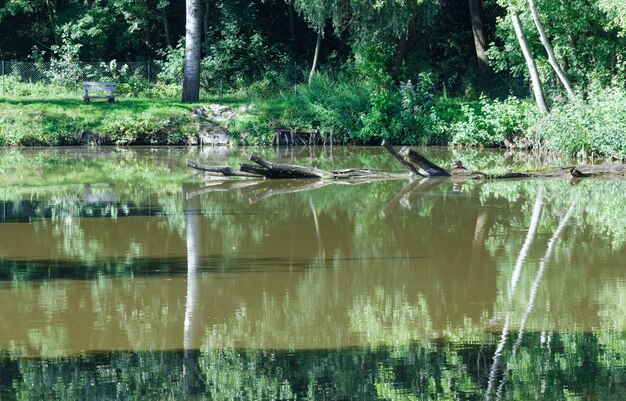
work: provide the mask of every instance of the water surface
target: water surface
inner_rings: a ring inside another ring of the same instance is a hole
[[[398,171],[397,163],[378,148],[210,149],[199,154],[195,149],[0,149],[0,298],[0,397],[4,399],[75,398],[244,399],[623,399],[626,395],[626,180],[521,180],[482,182],[407,179],[345,184],[298,180],[276,181],[204,181],[184,168],[185,158],[216,165],[237,165],[253,151],[273,160],[330,168],[363,167]],[[543,161],[520,155],[427,149],[426,155],[442,165],[460,157],[466,165],[483,170],[509,166],[534,167],[563,161]]]

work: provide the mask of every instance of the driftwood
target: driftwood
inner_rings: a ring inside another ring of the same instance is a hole
[[[404,157],[405,160],[417,166],[420,174],[424,176],[435,177],[447,177],[451,175],[450,172],[442,168],[431,162],[423,156],[415,151],[407,147],[405,147],[400,150],[399,154]]]
[[[241,163],[238,170],[225,166],[209,166],[188,160],[187,166],[207,173],[211,175],[221,175],[227,177],[238,176],[252,178],[265,178],[274,179],[297,178],[309,178],[339,180],[363,180],[382,179],[405,178],[408,176],[402,173],[393,173],[376,170],[360,168],[338,169],[340,170],[327,171],[312,167],[275,163],[269,162],[256,155],[251,155],[249,159],[257,164],[258,166],[245,163]]]
[[[404,159],[399,153],[394,150],[392,146],[383,141],[382,144],[383,148],[389,153],[406,169],[412,174],[419,175],[423,175],[419,171],[415,166]]]
[[[615,164],[611,165],[585,165],[561,167],[545,168],[519,171],[502,174],[489,175],[485,175],[486,178],[491,179],[516,178],[538,178],[561,177],[572,177],[576,178],[593,177],[626,177],[626,164]]]
[[[571,166],[512,171],[500,174],[490,174],[464,168],[460,161],[456,160],[450,170],[445,169],[433,163],[415,150],[406,147],[397,152],[389,145],[383,142],[382,146],[397,160],[408,173],[401,173],[387,172],[362,168],[355,168],[327,171],[312,167],[275,163],[269,162],[256,155],[251,155],[249,159],[257,165],[242,163],[237,171],[231,167],[213,166],[208,166],[191,161],[187,161],[188,166],[197,170],[203,171],[211,175],[274,179],[299,178],[333,180],[357,180],[361,181],[403,178],[412,176],[435,177],[441,179],[452,177],[457,180],[480,179],[492,180],[499,179],[529,178],[566,177],[579,179],[589,177],[626,177],[626,164],[602,165],[587,165]]]
[[[212,173],[216,175],[227,176],[232,176],[255,177],[259,176],[255,174],[251,174],[241,170],[235,170],[230,167],[218,167],[208,166],[188,160],[187,161],[187,166],[203,172]]]

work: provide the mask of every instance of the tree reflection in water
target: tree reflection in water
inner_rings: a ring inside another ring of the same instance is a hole
[[[566,181],[467,182],[461,187],[446,181],[418,180],[411,182],[377,182],[347,187],[306,182],[253,184],[243,181],[208,186],[167,184],[156,187],[116,182],[114,199],[106,205],[79,202],[83,184],[57,187],[5,187],[0,230],[0,296],[11,301],[0,304],[0,399],[78,398],[163,399],[464,399],[565,399],[581,396],[612,400],[625,398],[620,384],[626,382],[626,322],[623,317],[626,296],[624,266],[624,235],[624,181],[584,181],[573,187]],[[576,213],[563,212],[576,203]],[[513,344],[510,333],[518,332]]]

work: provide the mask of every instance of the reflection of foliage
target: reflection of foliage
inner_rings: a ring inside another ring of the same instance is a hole
[[[208,396],[214,400],[255,399],[287,400],[296,398],[293,392],[285,371],[287,367],[275,363],[273,352],[267,351],[252,352],[248,351],[239,351],[232,348],[228,349],[207,349],[203,351],[200,362],[202,373],[206,381]]]
[[[120,183],[125,182],[164,183],[179,182],[188,177],[187,172],[184,168],[184,154],[180,154],[181,159],[167,160],[161,160],[151,156],[149,150],[138,151],[118,148],[112,149],[84,148],[75,153],[54,149],[35,152],[31,150],[7,149],[0,150],[0,170],[3,174],[0,180],[0,186],[23,185],[46,185],[71,184],[91,182],[111,182]]]
[[[576,204],[576,213],[555,247],[519,352],[505,351],[507,399],[566,399],[583,391],[601,399],[619,399],[611,389],[624,381],[625,339],[625,292],[620,280],[626,229],[616,222],[625,221],[625,181],[586,180],[574,186],[563,180],[472,182],[455,189],[449,182],[390,203],[407,182],[398,180],[351,186],[330,186],[307,192],[261,197],[255,187],[199,195],[197,220],[201,239],[198,243],[200,285],[209,284],[216,295],[202,294],[221,308],[218,320],[205,321],[202,351],[192,358],[200,376],[193,379],[199,398],[305,398],[468,399],[483,398],[498,326],[509,308],[506,290],[528,226],[537,192],[546,194],[539,230],[509,307],[514,329],[526,308],[537,265],[548,239],[570,204]],[[59,313],[68,314],[91,301],[94,331],[103,332],[112,326],[129,345],[161,350],[165,340],[152,331],[181,334],[184,285],[165,286],[158,275],[186,272],[186,211],[190,202],[183,187],[182,150],[167,161],[143,153],[110,151],[111,161],[90,158],[65,186],[15,186],[10,180],[0,190],[11,218],[36,239],[32,248],[47,240],[43,258],[31,261],[31,252],[17,258],[8,244],[12,236],[2,232],[0,272],[19,299],[17,310],[21,316],[42,316],[43,324],[10,345],[11,356],[0,356],[0,367],[17,383],[7,386],[19,398],[83,398],[121,394],[121,398],[183,398],[188,395],[181,353],[115,353],[61,358],[76,339],[68,326],[53,324]],[[52,183],[64,182],[55,171],[71,171],[76,159],[57,156],[34,158],[29,184],[44,184],[49,173]],[[364,152],[339,160],[323,155],[302,162],[326,168],[360,166],[376,167],[387,162],[380,154]],[[85,203],[81,174],[115,183],[116,202],[101,205]],[[78,302],[59,278],[93,279]],[[467,160],[492,165],[495,159],[468,154]],[[26,155],[8,150],[13,162],[28,163]],[[486,216],[484,239],[477,234],[479,216]],[[237,285],[229,286],[215,277],[231,277]],[[10,162],[0,160],[3,169],[14,169]],[[608,265],[593,270],[597,258]],[[155,280],[138,281],[142,275],[154,275]],[[102,384],[96,391],[86,386],[93,382]],[[35,353],[44,359],[27,359]]]
[[[138,353],[123,352],[48,359],[12,359],[8,354],[0,354],[0,368],[3,372],[1,395],[10,399],[112,399],[172,399],[191,398],[200,400],[221,399],[342,399],[429,400],[484,399],[494,346],[469,343],[424,343],[390,348],[317,351],[242,350],[235,348],[208,348],[199,352],[160,352]],[[607,353],[594,333],[561,334],[547,333],[527,333],[519,354],[509,359],[506,381],[502,387],[502,399],[519,400],[539,399],[564,400],[584,396],[595,399],[623,400],[624,359],[607,358]],[[626,357],[622,351],[614,357]]]
[[[418,338],[426,338],[432,331],[432,324],[426,301],[423,297],[418,297],[418,304],[409,304],[405,291],[392,294],[386,294],[383,288],[376,288],[372,297],[357,297],[348,313],[350,320],[350,329],[363,336],[366,343],[372,346],[395,344],[406,344]]]
[[[533,201],[538,191],[543,188],[547,190],[547,195],[551,206],[543,213],[549,213],[547,220],[551,222],[544,228],[551,229],[555,228],[558,221],[555,215],[567,208],[571,204],[578,204],[577,211],[573,217],[577,222],[571,225],[577,232],[593,231],[595,235],[600,235],[611,244],[614,250],[620,250],[626,242],[626,226],[614,222],[626,221],[626,208],[622,207],[625,198],[626,188],[626,180],[590,180],[584,181],[574,187],[565,180],[527,180],[523,181],[489,183],[483,186],[480,195],[483,202],[488,202],[494,198],[505,198],[510,203],[522,202],[521,206],[525,214],[522,220],[513,220],[523,228],[529,218]],[[584,245],[584,241],[580,241],[579,245]]]

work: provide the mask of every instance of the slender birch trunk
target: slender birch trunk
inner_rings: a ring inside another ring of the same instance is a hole
[[[317,38],[314,55],[313,63],[310,72],[308,80],[308,85],[310,86],[312,82],[313,77],[315,74],[317,67],[319,58],[319,54],[321,46],[322,31],[320,30],[317,34]]]
[[[547,104],[544,95],[541,82],[535,61],[529,48],[522,29],[521,23],[517,14],[512,5],[509,2],[509,11],[514,30],[527,65],[531,80],[534,95],[539,111],[543,114],[548,112]]]
[[[574,99],[575,95],[570,82],[563,70],[556,60],[553,49],[540,20],[537,10],[535,0],[528,0],[532,17],[539,34],[541,42],[545,49],[548,56],[548,60],[553,69],[564,87],[571,101]]]

